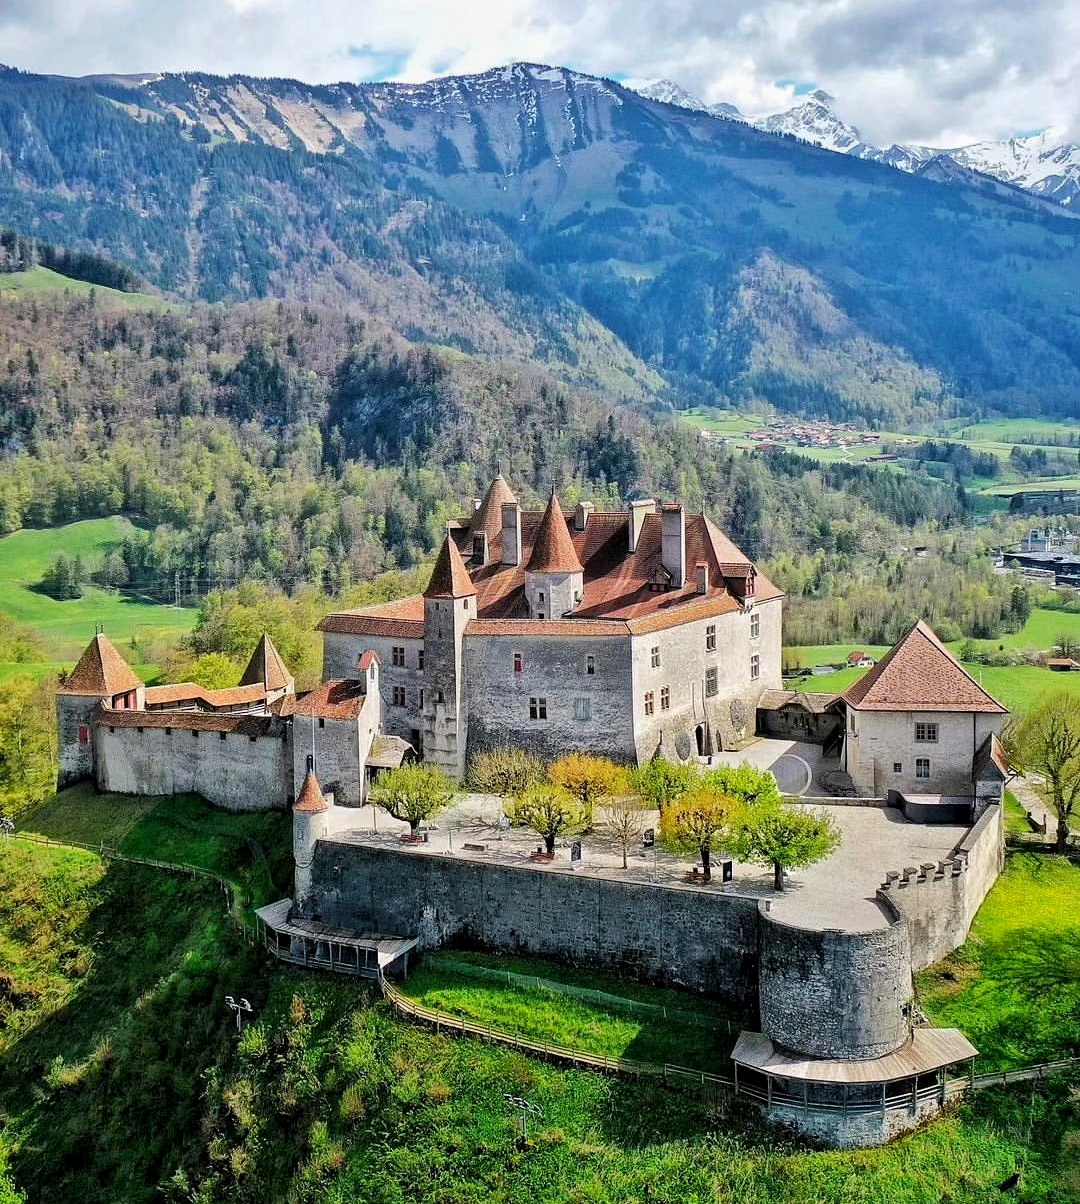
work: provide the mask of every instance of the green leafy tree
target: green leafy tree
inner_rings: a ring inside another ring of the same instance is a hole
[[[540,758],[520,748],[506,746],[478,754],[471,760],[468,773],[468,780],[473,790],[508,797],[520,795],[531,785],[542,780],[545,774],[544,765]]]
[[[682,797],[698,782],[699,776],[696,770],[690,766],[677,764],[657,756],[644,765],[631,771],[631,785],[650,806],[661,811]]]
[[[774,777],[770,771],[759,769],[745,762],[735,766],[719,766],[705,772],[702,777],[704,783],[718,793],[733,797],[750,808],[780,805],[781,797]]]
[[[744,811],[744,817],[731,842],[731,851],[741,860],[772,867],[774,871],[774,887],[778,892],[784,890],[784,870],[813,864],[825,858],[839,846],[841,839],[840,833],[834,822],[827,814],[789,806],[767,806]]]
[[[457,787],[441,770],[431,765],[407,764],[400,767],[383,772],[372,786],[369,795],[370,802],[395,818],[409,823],[411,835],[415,835],[421,822],[429,819],[450,805]]]
[[[590,824],[592,819],[591,812],[568,792],[560,787],[543,783],[534,783],[510,802],[506,812],[513,822],[532,828],[544,839],[546,852],[550,856],[554,856],[555,842],[560,835],[575,835],[585,830]]]
[[[618,790],[625,781],[625,771],[608,759],[587,754],[574,752],[561,758],[549,767],[548,775],[552,783],[563,788],[577,800],[590,813]]]
[[[1071,824],[1080,796],[1080,699],[1062,690],[1044,698],[1037,706],[1009,725],[1004,734],[1004,743],[1012,765],[1026,775],[1033,776],[1036,788],[1056,818],[1056,850],[1062,853],[1067,851]]]
[[[711,881],[711,853],[728,847],[740,810],[739,800],[701,784],[660,810],[659,838],[664,847],[674,853],[692,853],[700,855],[705,881]]]

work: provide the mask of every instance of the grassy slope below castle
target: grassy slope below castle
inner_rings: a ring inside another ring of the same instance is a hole
[[[782,1204],[846,1200],[869,1204],[963,1202],[997,1199],[996,1185],[1023,1168],[1022,1200],[1065,1200],[1078,1188],[1066,1157],[1075,1120],[1063,1081],[982,1094],[946,1118],[882,1151],[813,1152],[761,1127],[753,1111],[727,1102],[709,1111],[695,1094],[551,1066],[505,1050],[403,1024],[356,982],[270,966],[230,935],[216,888],[153,870],[100,862],[94,855],[0,842],[0,899],[5,965],[15,981],[0,1012],[0,1108],[6,1116],[0,1147],[10,1149],[13,1174],[31,1201],[77,1199],[87,1204],[225,1204],[309,1204],[585,1201],[602,1204],[641,1199]],[[32,815],[27,824],[66,837],[131,841],[157,819],[187,815],[184,804],[134,802],[134,823],[119,801],[69,792]],[[151,839],[158,856],[218,861],[234,817],[211,814],[218,834],[205,840],[184,824],[159,823]],[[514,1149],[516,1118],[502,1098],[508,1092],[525,1096],[545,1110],[528,1151]],[[224,994],[244,993],[256,1007],[255,1020],[238,1045]],[[242,840],[231,873],[245,875]],[[1021,919],[1015,937],[1031,936]]]

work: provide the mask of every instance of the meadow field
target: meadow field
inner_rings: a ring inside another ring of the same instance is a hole
[[[49,597],[35,588],[58,555],[80,556],[89,568],[97,568],[105,556],[134,526],[123,517],[84,520],[56,528],[22,530],[0,538],[0,611],[42,634],[50,661],[70,667],[94,635],[96,624],[103,624],[106,633],[121,650],[135,638],[146,640],[157,634],[172,636],[189,632],[195,623],[195,609],[169,607],[148,599],[87,585],[81,598],[62,601]]]
[[[94,296],[96,305],[108,310],[123,309],[151,309],[156,310],[172,308],[164,299],[147,293],[127,292],[70,278],[38,265],[26,272],[0,273],[0,300],[68,294],[72,296]]]

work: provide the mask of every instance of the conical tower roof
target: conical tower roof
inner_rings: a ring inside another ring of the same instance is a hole
[[[268,634],[263,633],[240,681],[240,686],[263,684],[269,690],[286,688],[293,679]]]
[[[92,640],[58,693],[91,697],[113,696],[136,689],[143,684],[107,637],[99,632]]]
[[[294,805],[294,811],[305,813],[317,813],[327,810],[330,806],[322,792],[314,770],[309,770],[301,791]]]
[[[517,499],[500,470],[492,481],[480,506],[474,513],[470,521],[470,530],[473,535],[483,532],[488,536],[489,545],[501,533],[503,505],[518,503]]]
[[[550,499],[541,523],[529,562],[526,567],[528,572],[547,573],[582,573],[583,568],[572,541],[564,515],[553,486]]]
[[[470,578],[459,551],[453,541],[447,536],[440,551],[433,570],[431,578],[423,596],[427,598],[456,598],[475,595],[476,591]]]

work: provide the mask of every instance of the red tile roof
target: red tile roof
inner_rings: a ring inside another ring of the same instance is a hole
[[[582,573],[583,569],[567,525],[567,519],[560,507],[553,487],[550,498],[534,542],[532,552],[526,566],[527,571],[541,573]]]
[[[361,671],[365,673],[369,671],[373,664],[377,665],[381,663],[377,653],[370,649],[364,651],[361,655],[358,662],[358,666]]]
[[[431,578],[423,596],[427,598],[459,598],[476,595],[476,591],[456,545],[448,535],[444,540],[434,567]]]
[[[146,691],[146,707],[175,705],[179,703],[192,702],[209,710],[241,705],[252,705],[266,698],[266,687],[261,683],[214,690],[208,690],[194,683],[186,683],[148,687]]]
[[[286,688],[293,679],[281,658],[268,634],[264,633],[260,639],[239,684],[245,686],[263,683],[268,691]]]
[[[468,524],[470,534],[485,533],[490,546],[501,534],[502,520],[502,505],[513,504],[518,501],[500,471],[493,480],[480,506],[471,517]]]
[[[306,778],[301,791],[292,810],[304,813],[318,813],[329,809],[329,805],[322,792],[314,771],[309,771]]]
[[[112,727],[209,731],[231,733],[253,736],[278,735],[286,729],[272,715],[231,714],[223,713],[116,710],[102,706],[97,710],[96,723]]]
[[[476,591],[478,620],[496,621],[529,619],[525,596],[525,565],[532,563],[545,519],[555,525],[560,513],[566,541],[583,569],[583,599],[572,615],[575,620],[646,621],[642,630],[659,630],[705,614],[702,603],[709,602],[711,615],[737,611],[754,566],[710,520],[697,514],[685,516],[686,563],[709,565],[710,590],[701,596],[693,579],[677,590],[654,590],[649,587],[655,570],[662,562],[661,516],[657,512],[645,515],[635,552],[628,552],[628,512],[592,512],[583,532],[573,530],[573,513],[558,512],[550,505],[545,512],[521,512],[521,565],[501,565],[501,528],[489,545],[489,562],[472,573],[471,582]],[[360,635],[423,638],[423,598],[418,597],[330,615],[319,626],[320,630]],[[784,593],[760,572],[755,573],[752,599],[758,603],[780,598]],[[471,534],[465,526],[450,535],[464,548]],[[553,620],[565,636],[573,633],[564,620]],[[509,629],[526,632],[519,626]]]
[[[359,681],[353,680],[331,679],[316,689],[297,699],[292,713],[299,716],[319,717],[343,720],[352,720],[358,717],[364,705],[365,697]]]
[[[918,621],[880,661],[842,695],[846,703],[856,709],[883,711],[973,712],[1004,714],[1008,711],[972,678],[924,621]]]
[[[134,690],[143,685],[141,681],[104,634],[98,633],[92,640],[63,685],[59,688],[58,693],[88,697],[109,697]]]

